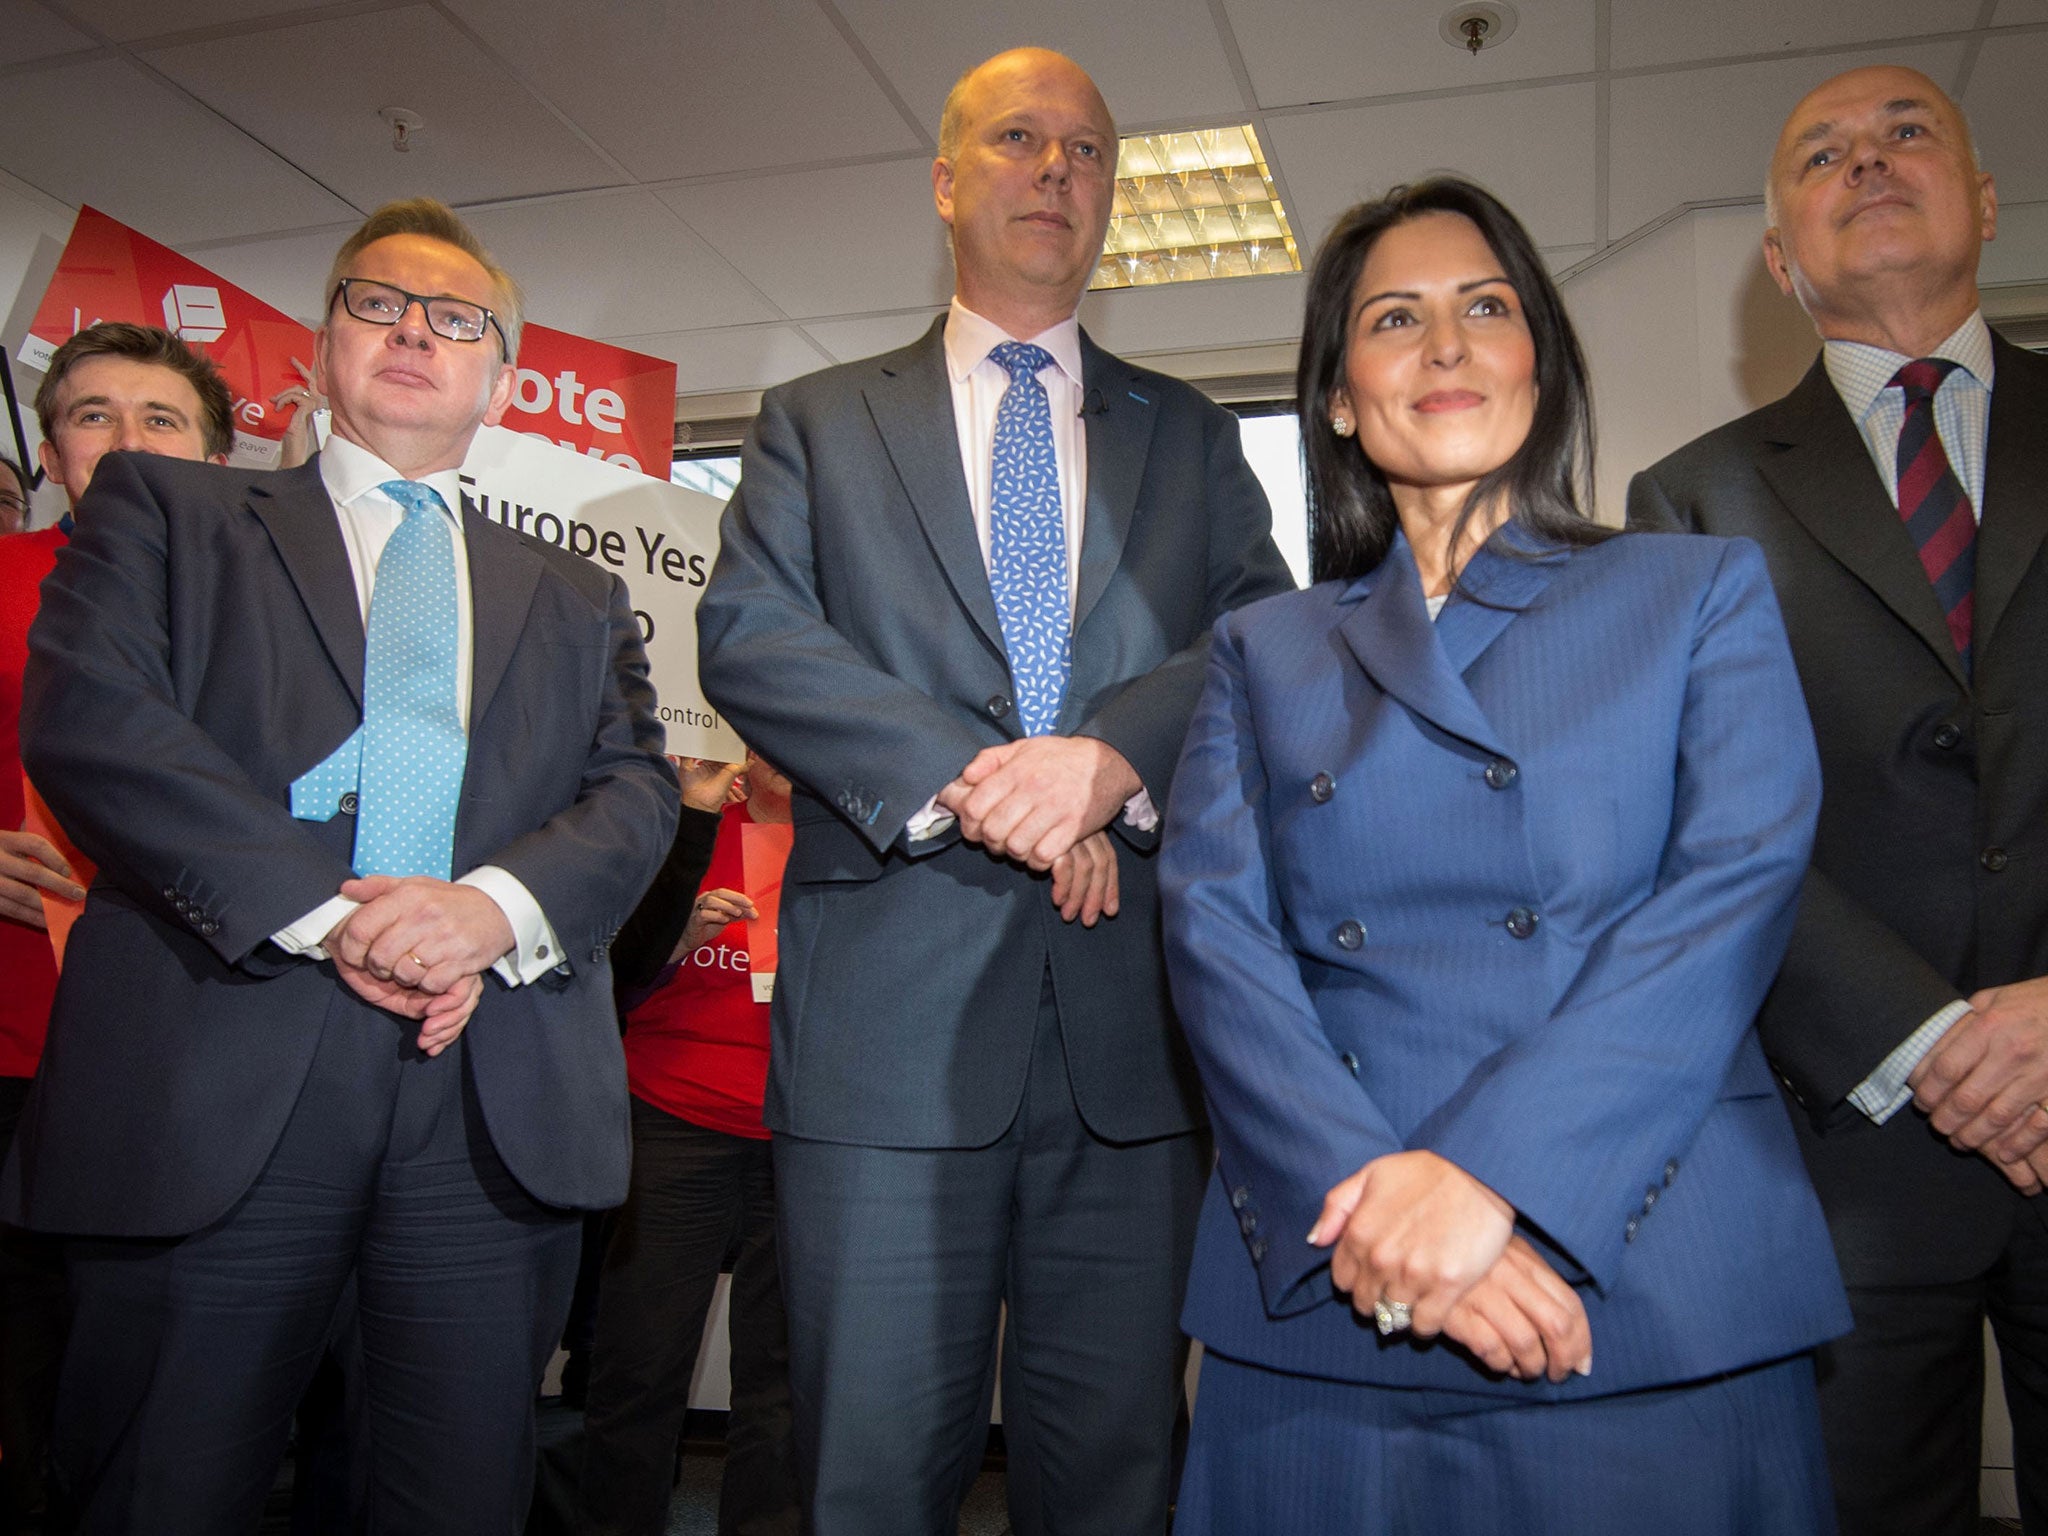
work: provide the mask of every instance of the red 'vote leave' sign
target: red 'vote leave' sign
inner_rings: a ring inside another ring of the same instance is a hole
[[[218,363],[234,397],[233,422],[240,439],[237,458],[255,464],[273,464],[292,410],[279,411],[269,403],[278,392],[302,382],[296,361],[312,362],[311,333],[303,325],[188,258],[92,208],[83,206],[18,356],[27,367],[45,371],[54,349],[81,329],[105,319],[164,327],[198,347]]]
[[[505,427],[540,437],[559,446],[664,479],[668,477],[674,434],[676,365],[672,362],[530,323],[523,330],[512,405],[501,422]]]

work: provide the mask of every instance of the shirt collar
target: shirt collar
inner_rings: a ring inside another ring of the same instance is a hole
[[[337,506],[346,507],[390,480],[406,479],[375,454],[336,433],[330,433],[318,458],[323,484]],[[459,470],[453,468],[418,477],[440,495],[452,521],[459,526],[461,502]]]
[[[1864,421],[1899,368],[1914,359],[1873,344],[1831,339],[1824,341],[1823,358],[1828,375],[1854,419]],[[1975,311],[1928,355],[1956,363],[1987,391],[1992,387],[1994,366],[1990,332],[1980,310]]]
[[[969,309],[956,297],[951,303],[944,335],[944,342],[949,371],[954,382],[963,382],[997,345],[1009,340],[1027,341],[1045,349],[1078,391],[1082,386],[1082,363],[1078,317],[1072,316],[1036,336],[1014,338],[996,324]]]

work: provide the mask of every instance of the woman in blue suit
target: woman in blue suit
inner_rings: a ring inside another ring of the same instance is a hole
[[[1218,624],[1207,684],[1174,784],[1161,870],[1173,991],[1211,1102],[1220,1162],[1203,1214],[1184,1323],[1206,1346],[1177,1536],[1319,1536],[1323,1533],[1811,1533],[1833,1529],[1809,1352],[1850,1325],[1826,1231],[1750,1022],[1784,949],[1821,793],[1811,731],[1762,558],[1747,542],[1607,532],[1580,515],[1591,447],[1584,365],[1555,288],[1514,216],[1472,184],[1438,178],[1352,210],[1327,239],[1310,282],[1299,384],[1317,585],[1241,609]]]

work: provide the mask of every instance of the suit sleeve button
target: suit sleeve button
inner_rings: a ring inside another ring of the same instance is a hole
[[[162,897],[166,902],[175,904],[179,899],[178,893],[175,887],[168,885],[162,889]]]
[[[342,794],[339,801],[339,809],[343,814],[354,815],[358,813],[359,801],[358,794],[354,791],[349,791]]]
[[[1311,780],[1309,786],[1310,797],[1317,804],[1327,803],[1334,795],[1335,781],[1328,772],[1318,772]]]
[[[1366,935],[1363,925],[1352,919],[1346,919],[1335,928],[1332,935],[1333,940],[1338,947],[1347,951],[1356,951],[1362,948]]]
[[[1484,773],[1485,782],[1494,790],[1505,790],[1517,780],[1519,771],[1514,763],[1504,758],[1494,758],[1487,766]]]
[[[997,720],[1005,719],[1010,713],[1013,706],[1010,697],[999,692],[988,699],[985,706],[990,716]]]
[[[1507,914],[1505,925],[1509,934],[1519,940],[1525,940],[1533,936],[1537,930],[1540,918],[1538,913],[1527,907],[1516,907]]]
[[[1668,1188],[1672,1183],[1679,1168],[1679,1163],[1677,1159],[1671,1159],[1664,1165],[1663,1174],[1663,1183]]]
[[[2008,866],[2009,857],[2005,850],[1999,847],[1994,846],[1984,850],[1980,857],[1980,864],[1986,871],[1994,873],[2001,872]]]
[[[1249,1253],[1255,1264],[1262,1262],[1267,1250],[1267,1246],[1264,1238],[1252,1238],[1249,1247]]]
[[[200,924],[199,929],[202,936],[210,938],[218,933],[220,924],[215,920],[207,919]]]
[[[1639,1230],[1639,1218],[1631,1216],[1625,1224],[1624,1233],[1625,1242],[1632,1243],[1635,1239]]]
[[[1962,730],[1952,722],[1945,722],[1936,729],[1933,739],[1936,746],[1943,750],[1952,750],[1959,745],[1962,739]]]
[[[1354,1078],[1358,1076],[1360,1069],[1360,1062],[1355,1053],[1347,1050],[1340,1057],[1341,1062],[1349,1071]]]
[[[1250,1197],[1248,1187],[1240,1185],[1230,1191],[1230,1203],[1233,1210],[1242,1210],[1248,1202]]]

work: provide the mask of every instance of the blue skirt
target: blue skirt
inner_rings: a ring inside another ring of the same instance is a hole
[[[1806,1354],[1698,1383],[1566,1402],[1521,1403],[1301,1377],[1211,1355],[1204,1355],[1174,1536],[1821,1536],[1836,1529],[1819,1421],[1812,1358]]]

